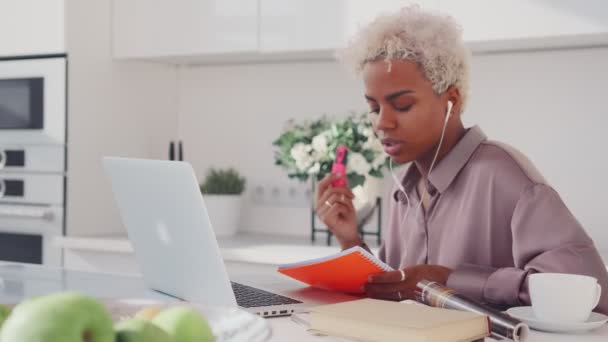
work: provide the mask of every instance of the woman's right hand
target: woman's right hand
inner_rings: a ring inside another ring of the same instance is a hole
[[[355,195],[346,187],[334,187],[331,183],[340,177],[330,173],[320,181],[316,192],[315,211],[319,217],[327,226],[331,233],[335,235],[341,245],[342,249],[346,249],[361,244],[361,239],[357,231],[356,214],[352,201]]]

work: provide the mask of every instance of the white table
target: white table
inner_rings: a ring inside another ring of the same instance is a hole
[[[303,285],[276,272],[276,267],[271,265],[240,263],[227,263],[228,271],[232,279],[251,285],[272,290],[274,292],[285,294],[296,299],[307,300],[307,296],[313,296],[318,303],[329,300],[323,296],[325,292],[308,288],[307,293],[302,293]],[[305,342],[340,341],[346,340],[325,336],[314,336],[307,333],[304,327],[294,322],[288,317],[267,319],[273,329],[273,341]],[[532,330],[525,342],[564,342],[568,341],[593,342],[608,342],[608,323],[602,327],[586,334],[574,335],[545,333]],[[334,298],[329,298],[330,301],[338,301],[342,299],[349,299],[353,297],[338,295]],[[487,337],[487,342],[496,340]]]
[[[65,290],[74,290],[89,294],[93,296],[114,298],[119,297],[149,298],[167,301],[175,300],[146,288],[141,277],[99,273],[90,273],[22,264],[0,263],[0,278],[2,282],[0,289],[0,303],[16,303],[27,297]],[[247,284],[257,286],[288,295],[295,298],[318,304],[330,302],[336,302],[353,298],[349,296],[330,294],[324,291],[304,287],[300,284],[284,277],[276,272],[274,266],[266,265],[239,263],[228,263],[227,268],[232,279]],[[337,338],[314,336],[306,332],[305,328],[292,321],[288,317],[267,319],[273,330],[273,336],[271,341],[285,342],[345,341]],[[608,340],[608,324],[591,333],[583,335],[562,335],[533,332],[527,342],[549,342],[576,341],[587,342]]]

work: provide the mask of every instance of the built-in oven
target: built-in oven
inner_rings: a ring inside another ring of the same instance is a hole
[[[53,243],[55,238],[63,235],[64,219],[64,202],[63,195],[65,178],[61,175],[45,174],[1,173],[0,178],[0,260],[41,264],[57,267],[61,266],[61,251]]]
[[[66,56],[53,56],[48,58],[0,60],[0,144],[19,144],[23,145],[42,144],[64,145],[66,130]]]
[[[63,173],[65,169],[65,145],[28,145],[6,144],[0,143],[0,172],[52,172]]]
[[[0,59],[0,261],[10,261],[40,264],[58,267],[62,266],[62,251],[53,244],[54,238],[64,235],[65,208],[66,152],[66,77],[67,61],[66,56],[52,55],[39,58],[27,58]]]
[[[62,206],[48,206],[12,205],[0,204],[0,221],[2,221],[2,228],[0,232],[0,260],[4,261],[23,262],[58,267],[62,267],[62,251],[53,243],[57,236],[61,236],[64,218]]]

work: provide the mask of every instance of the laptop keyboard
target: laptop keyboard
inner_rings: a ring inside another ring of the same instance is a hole
[[[239,306],[246,308],[290,304],[298,304],[303,302],[297,300],[276,294],[252,287],[238,283],[231,282],[232,288]]]

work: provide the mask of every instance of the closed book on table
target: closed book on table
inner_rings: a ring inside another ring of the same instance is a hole
[[[364,299],[349,302],[319,306],[310,309],[310,330],[317,333],[354,339],[358,341],[397,341],[420,342],[453,342],[481,340],[490,335],[490,323],[487,316],[461,311],[435,308],[421,305],[412,305],[395,302],[371,299]]]
[[[368,279],[369,275],[394,270],[364,249],[357,246],[338,253],[321,258],[304,261],[296,263],[279,265],[278,272],[315,287],[330,290],[351,293],[364,293],[363,287]]]

